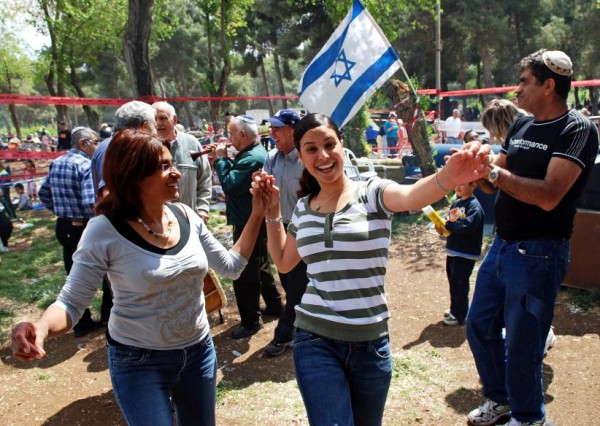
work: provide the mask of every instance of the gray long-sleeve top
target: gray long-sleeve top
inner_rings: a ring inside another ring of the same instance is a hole
[[[147,251],[123,237],[103,214],[91,219],[84,232],[74,257],[74,265],[54,305],[65,309],[75,325],[94,296],[103,276],[107,273],[112,286],[114,305],[111,312],[108,328],[111,337],[122,344],[156,350],[181,349],[201,341],[209,332],[209,327],[202,290],[204,277],[209,267],[219,274],[234,279],[240,275],[247,262],[239,253],[224,248],[209,231],[201,218],[186,206],[186,212],[190,222],[190,236],[184,247],[175,255],[161,255]]]

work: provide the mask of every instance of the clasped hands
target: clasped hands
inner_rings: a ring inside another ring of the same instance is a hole
[[[466,144],[459,150],[455,152],[447,159],[444,167],[456,185],[478,180],[486,177],[489,173],[492,160],[491,152],[491,146],[488,144],[482,144],[478,141],[474,141]]]
[[[253,196],[253,210],[257,213],[267,217],[279,217],[279,201],[280,193],[279,189],[275,184],[275,178],[261,169],[253,173],[250,191]]]

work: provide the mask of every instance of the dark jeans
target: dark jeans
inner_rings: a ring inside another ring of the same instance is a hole
[[[13,230],[13,226],[12,222],[8,216],[4,212],[0,212],[0,239],[5,247],[7,247],[10,236],[11,237]]]
[[[467,321],[466,334],[483,387],[484,396],[500,404],[510,404],[513,418],[521,422],[533,422],[545,417],[543,377],[542,365],[545,342],[553,319],[556,296],[568,267],[570,242],[566,241],[539,240],[505,241],[496,237],[479,269],[473,298]],[[506,330],[506,337],[502,333],[503,326]]]
[[[271,270],[268,253],[266,233],[266,227],[263,222],[255,245],[246,267],[238,279],[233,281],[235,295],[242,325],[246,327],[253,327],[259,321],[260,315],[260,296],[262,295],[266,305],[267,310],[273,312],[279,312],[282,308],[281,296],[276,286]],[[243,230],[243,226],[233,225],[233,239],[234,243],[238,240]]]
[[[285,274],[279,273],[280,280],[286,294],[286,302],[284,310],[278,322],[275,332],[275,339],[281,342],[288,342],[293,340],[295,315],[295,306],[299,304],[308,284],[307,272],[307,265],[301,260],[292,270]]]
[[[17,218],[17,216],[10,197],[10,187],[4,187],[6,188],[2,188],[2,197],[1,201],[4,207],[6,212],[10,218],[15,219]]]
[[[468,299],[470,286],[469,280],[475,264],[475,260],[468,259],[456,256],[447,256],[446,263],[446,271],[450,288],[450,312],[456,319],[462,322],[466,319],[469,307]]]

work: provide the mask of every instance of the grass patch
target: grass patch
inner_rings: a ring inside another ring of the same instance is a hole
[[[581,309],[585,311],[595,308],[600,307],[600,289],[582,289],[569,287],[566,291],[567,298],[572,304]]]
[[[32,217],[26,221],[32,224],[32,227],[21,230],[15,228],[10,243],[11,251],[3,255],[2,277],[2,286],[0,286],[0,297],[23,303],[35,303],[46,300],[51,295],[55,297],[65,278],[65,273],[62,258],[62,250],[54,235],[54,220],[46,218],[36,218]]]

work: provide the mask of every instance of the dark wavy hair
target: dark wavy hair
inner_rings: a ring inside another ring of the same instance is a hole
[[[163,147],[169,148],[169,144],[160,140],[156,136],[144,131],[133,129],[124,129],[117,132],[112,139],[106,152],[103,167],[103,177],[108,194],[95,206],[96,214],[103,214],[110,218],[135,219],[141,213],[141,199],[139,195],[140,182],[147,177],[155,173],[159,169]]]
[[[342,139],[341,133],[335,122],[329,117],[325,115],[317,113],[310,113],[301,119],[295,126],[293,135],[294,139],[294,144],[297,151],[301,153],[300,142],[305,133],[317,127],[325,126],[333,129],[340,140]],[[298,196],[301,197],[308,195],[315,195],[319,193],[321,188],[316,178],[309,173],[306,168],[305,168],[300,179],[300,188],[298,192]]]
[[[541,49],[522,59],[519,64],[520,72],[522,72],[527,68],[531,69],[532,74],[535,76],[540,86],[544,82],[549,78],[552,78],[555,82],[555,92],[558,97],[566,102],[571,85],[571,76],[564,76],[554,73],[545,63],[543,59],[542,54],[548,50],[546,49]]]

